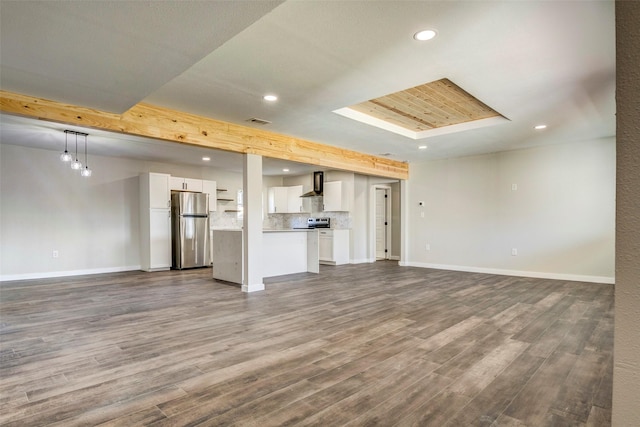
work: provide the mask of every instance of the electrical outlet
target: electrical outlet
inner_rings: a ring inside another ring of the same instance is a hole
[[[513,191],[517,191],[518,189],[518,185],[515,183],[513,183],[511,187],[512,192]]]
[[[59,251],[57,250],[53,250],[52,253],[52,257],[54,258],[58,258],[59,256]]]
[[[425,214],[423,210],[420,214],[423,219],[425,216]]]
[[[431,247],[430,249],[430,245],[428,242],[425,247],[426,252],[427,251],[430,251]]]
[[[511,253],[512,256],[516,256],[518,255],[518,251],[517,248],[512,248]]]

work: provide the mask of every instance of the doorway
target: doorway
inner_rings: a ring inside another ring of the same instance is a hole
[[[390,258],[391,220],[391,212],[390,188],[386,187],[375,187],[375,256],[376,260],[386,260]]]

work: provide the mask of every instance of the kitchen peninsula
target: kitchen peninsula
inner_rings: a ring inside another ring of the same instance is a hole
[[[314,229],[274,229],[272,230],[263,230],[262,273],[264,277],[270,277],[304,272],[319,273],[319,246],[318,231]],[[211,250],[212,256],[213,278],[240,284],[243,280],[243,246],[242,229],[213,229],[211,235]]]

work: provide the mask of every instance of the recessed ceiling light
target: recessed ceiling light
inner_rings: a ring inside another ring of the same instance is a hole
[[[537,130],[542,130],[547,128],[547,125],[541,124],[539,125],[537,125],[533,128]]]
[[[278,100],[278,98],[276,95],[270,94],[266,94],[268,95],[264,95],[263,98],[265,101],[274,102]]]
[[[209,161],[212,159],[209,157],[202,157],[202,160],[205,161]]]
[[[428,148],[426,145],[421,145],[417,147],[419,148],[417,149],[424,150]]]
[[[437,33],[435,30],[429,29],[427,30],[423,30],[418,32],[414,34],[414,39],[418,41],[427,41],[432,39],[436,37]]]
[[[284,172],[289,172],[289,169],[285,168],[281,170]]]

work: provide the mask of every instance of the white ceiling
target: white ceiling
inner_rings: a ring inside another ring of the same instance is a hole
[[[375,155],[389,152],[392,159],[409,162],[485,153],[615,136],[615,38],[613,1],[282,1],[111,1],[89,2],[0,0],[0,86],[5,90],[120,113],[139,101],[248,126],[247,119],[255,117],[273,122],[260,128]],[[417,141],[336,115],[333,110],[446,77],[509,119],[505,124],[437,136]],[[90,153],[201,165],[206,150],[89,130]],[[60,151],[67,126],[1,115],[1,143],[26,145]],[[237,170],[242,167],[239,154],[216,153],[211,164]],[[424,27],[437,29],[438,36],[430,42],[416,42],[411,36]],[[265,172],[277,173],[287,162],[265,160]],[[277,93],[280,101],[271,104],[261,100],[265,93]],[[533,131],[534,124],[547,123],[545,131]],[[427,143],[428,150],[418,150],[416,146]]]

